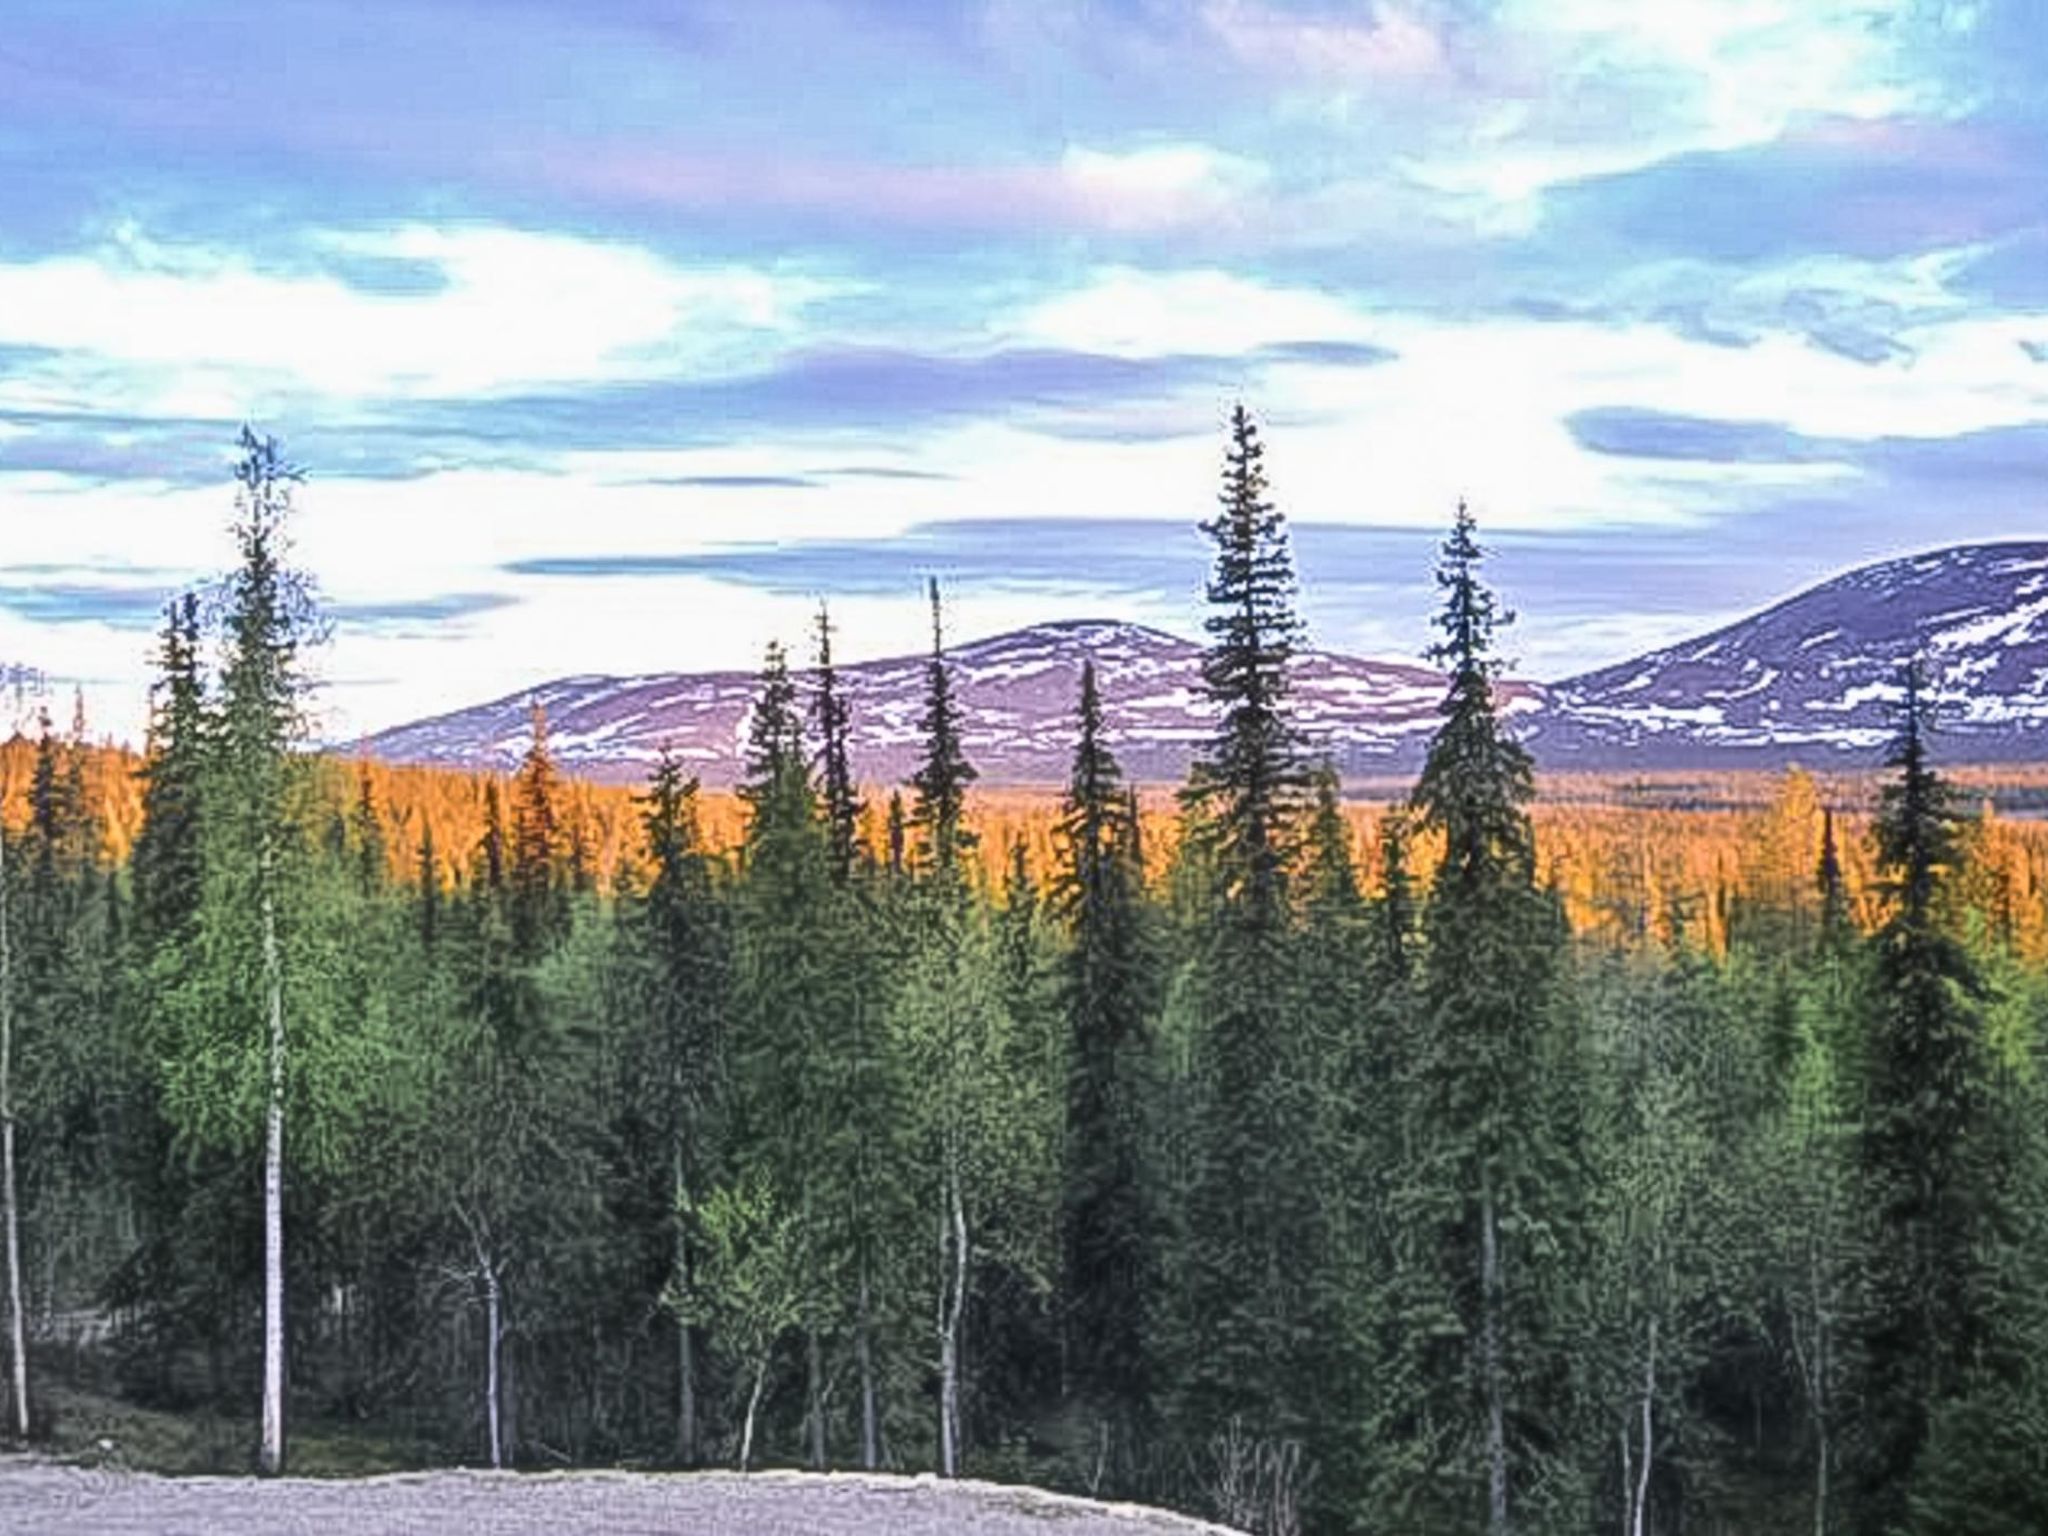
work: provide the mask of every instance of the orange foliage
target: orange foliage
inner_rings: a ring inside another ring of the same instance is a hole
[[[1746,904],[1810,916],[1817,908],[1816,875],[1824,810],[1833,809],[1846,887],[1858,921],[1872,925],[1882,912],[1867,829],[1881,778],[1869,773],[1820,777],[1797,769],[1781,774],[1546,776],[1534,813],[1541,878],[1559,891],[1574,928],[1585,933],[1655,931],[1675,912],[1695,939],[1724,950],[1731,917]],[[2030,961],[2048,963],[2048,818],[2048,766],[1956,768],[1949,776],[1978,811],[1960,900],[1994,926]],[[446,884],[465,877],[483,829],[484,786],[493,775],[365,760],[328,760],[330,814],[348,815],[366,774],[395,879],[416,880],[422,830],[432,827],[438,877]],[[1056,866],[1060,793],[1054,789],[1004,788],[969,794],[968,818],[989,883],[999,884],[1017,842],[1035,879],[1045,880]],[[563,779],[564,831],[579,827],[600,890],[646,876],[634,787]],[[123,748],[87,748],[87,792],[102,814],[108,858],[125,860],[141,820],[140,758]],[[1408,789],[1406,781],[1353,782],[1345,810],[1363,883],[1377,888],[1381,817]],[[1140,794],[1148,874],[1157,878],[1170,863],[1179,831],[1178,803],[1171,788],[1147,787]],[[16,829],[25,823],[35,743],[19,735],[0,743],[0,818]],[[707,845],[720,852],[737,847],[746,806],[728,789],[700,795],[700,821]],[[878,845],[888,790],[869,787],[866,835]],[[1411,861],[1425,879],[1437,854],[1432,838],[1419,837]]]

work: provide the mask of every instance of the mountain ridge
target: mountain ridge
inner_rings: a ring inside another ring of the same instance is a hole
[[[1503,679],[1504,707],[1541,765],[1578,768],[1747,766],[1796,761],[1855,767],[1881,756],[1903,658],[1925,655],[1949,756],[1977,760],[2048,760],[2048,541],[2006,541],[1943,548],[1856,567],[1705,634],[1549,684]],[[1200,643],[1128,620],[1066,618],[967,641],[948,650],[970,755],[990,783],[1051,783],[1066,777],[1081,661],[1097,664],[1110,742],[1134,780],[1178,781],[1215,722],[1200,681]],[[737,771],[756,674],[725,670],[573,676],[365,736],[361,749],[390,760],[505,769],[526,750],[531,705],[544,707],[562,767],[600,779],[641,779],[665,742],[708,783],[729,782]],[[1432,668],[1308,647],[1298,650],[1289,675],[1294,712],[1310,751],[1350,773],[1412,770],[1435,723],[1444,680]],[[840,666],[852,714],[855,770],[872,780],[904,778],[917,756],[926,656],[912,654]]]

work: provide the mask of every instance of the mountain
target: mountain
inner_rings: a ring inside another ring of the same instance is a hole
[[[1918,652],[1929,666],[1947,758],[2048,760],[2048,542],[1965,546],[1861,568],[1704,637],[1546,686],[1510,680],[1501,685],[1508,711],[1543,765],[1584,768],[1774,766],[1796,759],[1862,764],[1882,754],[1901,659]],[[1081,663],[1095,658],[1111,742],[1134,778],[1177,782],[1215,722],[1201,684],[1197,643],[1127,622],[1046,623],[958,646],[948,653],[964,712],[966,749],[988,783],[1059,783],[1068,771]],[[544,706],[559,762],[593,778],[638,781],[666,742],[708,783],[730,783],[740,759],[755,677],[749,672],[576,677],[369,737],[364,748],[388,760],[509,768],[526,748],[531,704]],[[1412,771],[1434,723],[1443,680],[1427,668],[1310,650],[1298,656],[1292,675],[1294,710],[1313,749],[1352,773]],[[841,670],[853,713],[855,769],[870,780],[901,780],[917,757],[926,658],[905,657],[848,665]]]
[[[1796,758],[1859,762],[1877,759],[1889,739],[1901,665],[1917,653],[1928,673],[1942,754],[1950,759],[2048,759],[2048,541],[1956,547],[1859,568],[1709,635],[1554,684],[1543,716],[1527,739],[1541,760],[1554,764],[1677,766],[1750,761],[1772,765]]]
[[[947,655],[964,713],[966,750],[988,783],[1062,782],[1069,771],[1081,665],[1094,658],[1112,744],[1130,774],[1145,781],[1183,778],[1193,752],[1213,731],[1215,715],[1203,692],[1198,644],[1143,626],[1106,620],[1041,624],[954,647]],[[533,703],[546,709],[553,750],[563,767],[598,778],[641,779],[665,742],[708,783],[730,782],[742,753],[747,713],[758,683],[751,673],[563,678],[512,697],[379,733],[363,743],[372,754],[395,761],[510,767],[527,747]],[[1348,771],[1409,763],[1435,721],[1442,679],[1429,669],[1310,650],[1299,654],[1292,676],[1297,716],[1316,749],[1330,751]],[[853,754],[857,771],[874,781],[900,779],[914,767],[919,750],[927,658],[915,656],[846,665],[840,670],[854,720]],[[1510,683],[1511,708],[1532,709],[1539,690]]]

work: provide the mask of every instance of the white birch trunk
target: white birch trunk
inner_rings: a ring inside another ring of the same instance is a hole
[[[942,1218],[940,1252],[942,1264],[940,1303],[941,1386],[940,1419],[941,1476],[951,1479],[959,1476],[960,1443],[960,1337],[964,1311],[969,1257],[963,1193],[957,1168],[948,1167],[945,1194],[947,1209]],[[950,1248],[950,1269],[945,1268]]]
[[[489,1463],[494,1471],[503,1467],[503,1442],[500,1373],[500,1351],[503,1334],[501,1289],[495,1263],[480,1254],[481,1272],[485,1290],[487,1325],[486,1402]]]
[[[697,1417],[695,1355],[691,1323],[680,1317],[677,1321],[678,1376],[677,1427],[677,1456],[683,1466],[695,1466],[698,1460],[699,1436]],[[683,1203],[688,1194],[682,1145],[679,1137],[674,1148],[672,1208],[675,1212],[674,1264],[677,1282],[687,1292],[694,1282],[686,1226],[682,1215]]]
[[[1509,1536],[1508,1465],[1505,1431],[1505,1396],[1501,1313],[1503,1294],[1496,1214],[1490,1171],[1482,1176],[1481,1247],[1482,1271],[1481,1369],[1486,1409],[1486,1451],[1488,1475],[1488,1536]]]
[[[757,1361],[753,1383],[745,1416],[739,1459],[739,1471],[745,1473],[749,1468],[756,1419],[764,1388],[769,1357],[765,1350]]]
[[[855,1344],[860,1381],[862,1424],[861,1455],[863,1470],[874,1471],[879,1467],[879,1415],[870,1336],[870,1294],[866,1253],[863,1247],[860,1266]]]
[[[817,1327],[811,1326],[806,1331],[807,1363],[807,1393],[809,1401],[810,1458],[813,1471],[824,1471],[828,1462],[824,1415],[824,1392],[822,1348]]]
[[[269,854],[266,848],[260,867],[262,946],[268,1019],[268,1090],[266,1098],[264,1181],[264,1331],[261,1446],[258,1463],[263,1474],[276,1475],[284,1465],[285,1317],[284,1313],[283,1188],[285,1074],[285,1041],[281,967]]]
[[[1644,1375],[1640,1405],[1641,1425],[1641,1450],[1632,1505],[1631,1536],[1643,1536],[1645,1526],[1647,1498],[1654,1454],[1653,1419],[1656,1378],[1657,1320],[1653,1315],[1647,1322]]]
[[[4,1202],[4,1221],[8,1287],[12,1417],[16,1437],[25,1440],[29,1432],[28,1378],[15,1142],[16,1130],[12,1078],[13,1024],[12,957],[5,861],[4,838],[0,838],[0,1202]]]

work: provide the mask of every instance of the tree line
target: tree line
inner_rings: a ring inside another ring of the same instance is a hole
[[[570,815],[541,714],[508,789],[489,782],[473,847],[390,849],[372,778],[308,749],[304,692],[318,609],[288,555],[295,472],[272,441],[244,434],[230,577],[166,615],[133,851],[111,861],[85,781],[84,729],[40,731],[23,826],[0,831],[0,1156],[8,1277],[8,1421],[18,1439],[48,1432],[63,1381],[245,1428],[255,1466],[283,1470],[296,1426],[376,1441],[394,1461],[894,1469],[1011,1478],[1188,1508],[1261,1533],[2010,1532],[2048,1530],[2048,1188],[2040,1063],[2047,984],[1971,874],[1972,820],[1932,759],[1932,720],[1912,666],[1867,853],[1830,818],[1815,861],[1711,920],[1678,886],[1610,891],[1622,920],[1574,928],[1532,830],[1533,766],[1498,709],[1500,609],[1464,506],[1441,548],[1436,646],[1447,694],[1413,795],[1357,850],[1337,775],[1311,757],[1289,710],[1297,576],[1254,422],[1233,414],[1211,539],[1203,677],[1218,723],[1181,793],[1173,852],[1158,877],[1092,667],[1084,668],[1051,872],[974,847],[973,784],[934,585],[919,770],[881,806],[864,806],[825,609],[801,665],[771,646],[747,730],[738,846],[706,839],[699,784],[665,755],[634,802],[641,857],[603,880]],[[1877,908],[1858,920],[1842,871],[1854,853],[1878,872]]]

